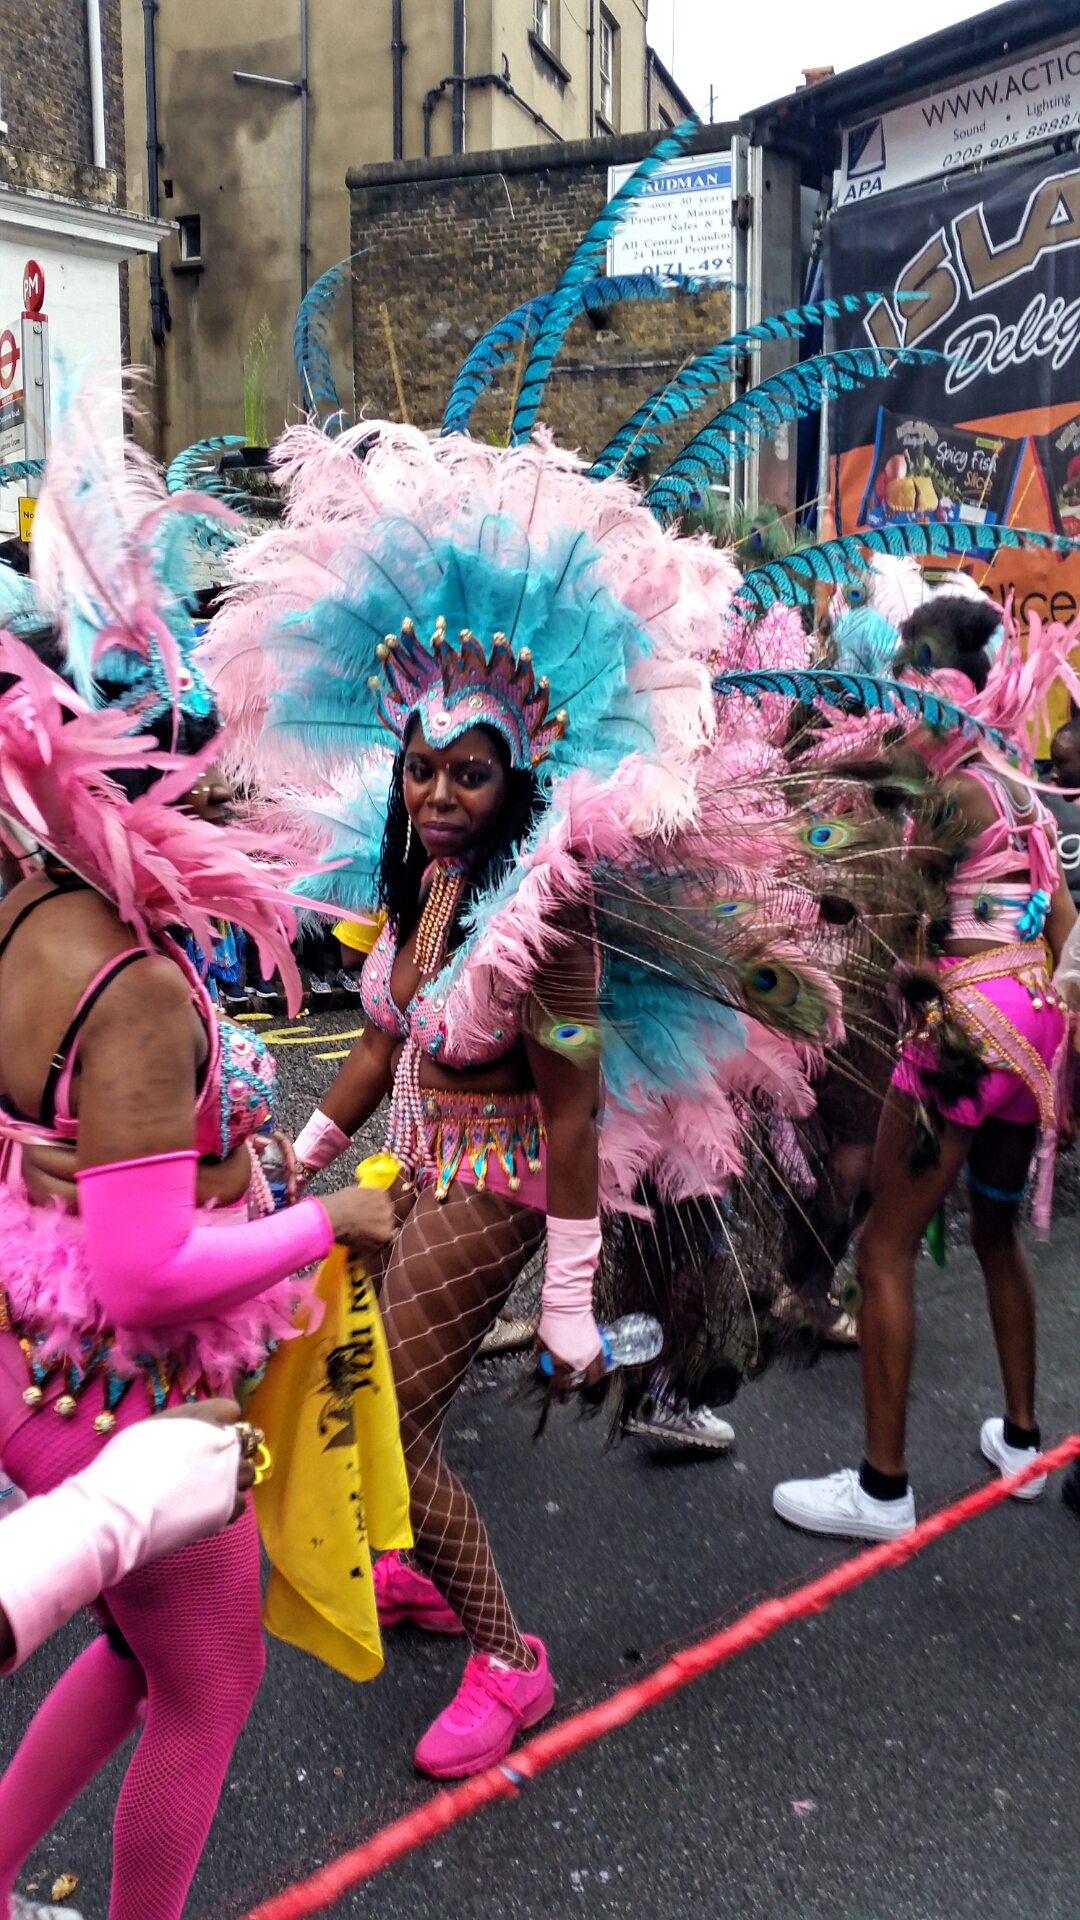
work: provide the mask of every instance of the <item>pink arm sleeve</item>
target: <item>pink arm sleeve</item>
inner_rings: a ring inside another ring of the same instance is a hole
[[[105,1165],[78,1171],[79,1211],[84,1225],[86,1252],[96,1294],[108,1321],[125,1326],[166,1326],[198,1318],[242,1303],[327,1253],[334,1241],[329,1218],[317,1200],[310,1198],[263,1219],[235,1224],[203,1224],[195,1212],[196,1154],[192,1150]]]
[[[539,1339],[552,1355],[583,1372],[602,1350],[601,1336],[593,1314],[593,1286],[602,1246],[602,1238],[599,1217],[581,1221],[547,1216],[547,1257],[541,1296],[542,1311],[538,1329]]]

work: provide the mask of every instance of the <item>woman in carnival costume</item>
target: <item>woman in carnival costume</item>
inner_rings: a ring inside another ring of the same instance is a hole
[[[1040,1238],[1048,1230],[1055,1154],[1067,1088],[1069,1024],[1052,978],[1076,915],[1057,853],[1054,819],[1004,751],[1025,741],[1029,762],[1047,691],[1057,677],[1080,696],[1068,658],[1079,624],[1043,626],[1034,615],[1024,656],[1011,620],[987,599],[965,580],[925,600],[920,592],[900,628],[895,672],[963,707],[981,724],[982,739],[968,726],[922,731],[911,740],[948,792],[967,843],[948,885],[948,916],[926,930],[922,961],[903,985],[911,1023],[877,1133],[873,1165],[873,1200],[859,1247],[860,1343],[867,1439],[863,1465],[817,1480],[781,1483],[774,1491],[774,1508],[785,1520],[819,1533],[887,1539],[916,1524],[905,1454],[906,1410],[914,1344],[914,1264],[922,1237],[966,1164],[972,1241],[982,1267],[1004,1384],[1005,1414],[982,1423],[982,1455],[1002,1473],[1014,1472],[1037,1456],[1040,1439],[1035,1413],[1035,1293],[1018,1226],[1033,1154],[1036,1160],[1030,1211]],[[1016,1496],[1032,1500],[1042,1492],[1046,1476],[1035,1476]],[[845,615],[835,633],[844,666]]]
[[[286,1335],[305,1287],[293,1276],[340,1240],[386,1236],[391,1225],[385,1196],[353,1190],[260,1218],[249,1139],[271,1111],[273,1061],[251,1036],[219,1022],[203,986],[167,929],[187,927],[208,951],[213,917],[244,925],[298,996],[284,886],[294,871],[275,844],[199,817],[219,726],[207,688],[190,659],[184,552],[196,512],[218,510],[197,496],[171,498],[130,442],[111,464],[92,417],[75,410],[54,441],[34,541],[37,618],[52,624],[40,648],[0,637],[0,818],[8,845],[41,853],[0,906],[0,1284],[0,1455],[11,1478],[33,1501],[94,1462],[110,1437],[172,1403],[226,1393]],[[100,1610],[107,1631],[77,1658],[39,1710],[0,1785],[0,1913],[6,1918],[18,1867],[67,1805],[132,1732],[142,1729],[120,1793],[114,1829],[110,1920],[178,1920],[216,1806],[229,1756],[259,1684],[263,1663],[257,1535],[249,1504],[234,1526],[121,1578]],[[58,642],[77,688],[45,666],[38,653]],[[100,706],[99,671],[116,698]],[[35,612],[23,606],[18,626],[27,634]]]
[[[389,916],[362,975],[368,1028],[296,1142],[303,1169],[326,1167],[389,1094],[388,1147],[404,1168],[403,1225],[381,1292],[411,1487],[415,1556],[385,1555],[376,1568],[381,1620],[468,1634],[473,1648],[458,1695],[418,1743],[417,1765],[438,1777],[466,1775],[493,1763],[553,1702],[544,1643],[517,1628],[474,1503],[441,1458],[441,1430],[452,1398],[518,1274],[547,1233],[540,1336],[559,1387],[604,1369],[592,1293],[601,1247],[600,1213],[631,1212],[647,1239],[651,1197],[700,1204],[722,1234],[721,1198],[758,1152],[770,1150],[789,1179],[808,1174],[792,1126],[813,1108],[809,1079],[823,1042],[840,1034],[840,990],[810,952],[818,901],[797,883],[802,827],[784,798],[785,766],[750,700],[716,718],[707,664],[733,642],[723,619],[738,577],[715,548],[665,535],[628,485],[594,481],[546,439],[507,450],[367,425],[331,439],[308,427],[285,434],[277,466],[289,495],[283,527],[237,556],[238,588],[208,634],[209,673],[244,748],[242,768],[319,835],[328,865],[313,885],[343,910]]]

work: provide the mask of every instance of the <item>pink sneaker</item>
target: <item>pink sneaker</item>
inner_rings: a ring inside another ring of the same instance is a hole
[[[538,1637],[523,1635],[525,1643],[536,1655],[537,1665],[533,1671],[514,1670],[493,1655],[471,1654],[456,1696],[427,1731],[416,1748],[415,1763],[419,1770],[437,1778],[457,1778],[476,1774],[501,1760],[509,1751],[518,1733],[542,1719],[554,1706],[554,1688],[543,1643]]]
[[[455,1635],[463,1634],[465,1630],[460,1619],[429,1577],[403,1561],[397,1550],[382,1554],[373,1567],[373,1585],[380,1628],[387,1628],[407,1621],[428,1632]]]

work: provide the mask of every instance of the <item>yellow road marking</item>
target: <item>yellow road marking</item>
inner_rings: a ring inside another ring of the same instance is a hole
[[[332,1061],[349,1057],[350,1048],[339,1051],[318,1054],[314,1057],[320,1061]]]
[[[326,1041],[331,1039],[352,1040],[360,1037],[366,1029],[362,1028],[342,1033],[311,1033],[303,1035],[294,1035],[285,1030],[268,1032],[261,1037],[268,1043],[276,1046],[293,1045],[325,1045]]]

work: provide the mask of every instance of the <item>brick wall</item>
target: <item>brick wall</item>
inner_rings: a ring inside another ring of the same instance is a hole
[[[400,417],[380,306],[388,308],[409,416],[416,425],[437,428],[454,375],[478,336],[518,303],[554,285],[574,246],[606,202],[608,165],[641,157],[653,142],[637,136],[367,167],[348,175],[352,206],[354,337],[357,404],[371,417]],[[626,416],[691,355],[723,338],[728,330],[728,295],[720,290],[700,297],[680,295],[670,303],[623,303],[602,316],[582,317],[571,327],[545,392],[540,414],[561,443],[594,455]],[[497,378],[473,413],[473,434],[505,438],[516,373],[512,362]],[[699,151],[727,146],[731,128],[704,128]],[[708,417],[704,413],[667,443],[676,447]]]
[[[0,60],[0,98],[10,147],[45,156],[77,167],[93,163],[86,0],[32,0],[31,4],[7,7]],[[119,198],[124,199],[124,144],[121,0],[101,0],[102,46],[105,83],[106,155],[107,168],[118,176]]]

